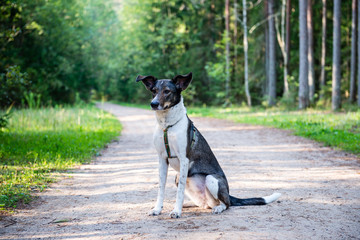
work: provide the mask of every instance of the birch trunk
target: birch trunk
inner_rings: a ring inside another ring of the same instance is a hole
[[[300,56],[299,63],[299,109],[304,109],[308,107],[309,103],[308,79],[308,68],[307,49],[308,51],[307,43],[308,45],[307,36],[307,2],[307,0],[299,1],[299,23],[300,27],[299,42],[299,52]]]
[[[285,48],[287,61],[287,65],[285,66],[287,69],[287,73],[289,73],[288,64],[290,60],[290,23],[291,5],[291,0],[287,0],[286,7],[286,35]]]
[[[275,105],[276,101],[276,67],[275,38],[275,31],[274,16],[269,19],[269,70],[269,98],[268,105],[271,106]],[[269,16],[273,16],[273,0],[269,0],[268,3],[268,14]]]
[[[269,25],[267,22],[265,25],[265,74],[266,74],[264,91],[264,95],[268,95],[269,91],[269,30]],[[265,13],[265,19],[268,19],[268,0],[265,0],[264,5],[266,6],[264,7]]]
[[[229,87],[230,81],[230,50],[229,31],[229,23],[230,19],[229,14],[229,0],[226,0],[225,3],[225,28],[226,54],[226,104],[229,104],[229,99],[230,85]]]
[[[326,6],[326,0],[322,0],[322,36],[321,55],[321,63],[320,82],[320,99],[322,99],[324,98],[325,84],[325,78],[326,78],[325,74],[326,54],[326,23],[327,25],[326,18],[327,11]]]
[[[341,108],[341,78],[340,59],[341,61],[340,54],[340,40],[341,26],[340,22],[341,16],[341,0],[334,0],[334,5],[333,28],[333,57],[332,62],[333,60],[332,67],[332,109],[335,111]]]
[[[313,28],[312,7],[312,0],[308,0],[307,11],[307,27],[308,37],[307,35],[308,41],[308,71],[309,91],[309,99],[312,104],[314,102],[315,86],[314,62],[313,43]]]
[[[247,29],[247,17],[246,0],[244,0],[242,1],[243,5],[243,20],[244,36],[243,40],[244,48],[244,73],[245,85],[245,89],[247,100],[248,107],[249,106],[251,106],[251,98],[249,90],[248,77],[248,48]]]
[[[352,21],[351,30],[352,34],[351,51],[351,61],[350,80],[350,88],[349,92],[350,92],[349,98],[349,102],[351,103],[355,102],[356,96],[356,91],[355,93],[356,85],[356,59],[357,45],[356,47],[357,39],[357,32],[356,34],[357,28],[357,6],[356,1],[358,0],[352,0]]]
[[[286,0],[282,0],[281,20],[281,30],[282,46],[282,50],[284,62],[284,96],[287,96],[289,92],[288,77],[288,58],[286,50],[285,30],[285,16],[286,4]]]
[[[357,100],[359,108],[360,106],[360,30],[358,30],[357,34],[358,34],[357,38],[358,44],[358,50],[357,48],[358,55],[357,53],[358,59],[357,63],[358,83],[358,89]],[[357,4],[358,18],[358,26],[360,26],[360,0],[358,0]]]
[[[237,82],[237,66],[238,62],[237,55],[237,25],[238,19],[237,4],[237,0],[234,0],[234,42],[233,40],[234,48],[234,73],[233,71],[234,77],[234,81]]]

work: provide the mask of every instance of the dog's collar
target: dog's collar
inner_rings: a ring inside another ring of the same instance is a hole
[[[168,135],[167,133],[169,128],[170,128],[177,124],[179,122],[176,122],[176,123],[170,126],[169,126],[163,130],[164,134],[164,140],[165,148],[169,159],[170,158],[176,158],[176,156],[172,156],[171,153],[169,144],[168,139]],[[190,147],[191,149],[196,141],[196,128],[195,128],[193,123],[191,121],[190,130]]]

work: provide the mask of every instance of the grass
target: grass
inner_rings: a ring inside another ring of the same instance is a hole
[[[187,113],[191,116],[196,116],[226,119],[241,123],[269,126],[283,129],[292,130],[296,135],[312,139],[324,143],[325,146],[329,146],[341,149],[355,154],[360,155],[360,109],[352,105],[346,107],[346,112],[342,112],[334,113],[328,110],[322,109],[309,109],[305,111],[301,111],[293,110],[291,111],[279,108],[272,108],[266,109],[262,107],[233,107],[229,108],[211,107],[187,107]],[[141,104],[123,103],[113,102],[125,106],[136,107],[146,109],[150,109],[149,105]]]
[[[14,208],[20,203],[28,203],[31,199],[31,193],[34,191],[42,191],[51,182],[55,180],[53,172],[57,172],[66,170],[76,165],[89,162],[93,156],[98,154],[99,150],[118,135],[121,130],[121,126],[117,119],[112,115],[96,108],[93,106],[87,106],[83,107],[74,107],[15,110],[12,114],[7,128],[0,129],[0,209],[8,208]]]
[[[354,112],[340,113],[334,113],[327,111],[310,110],[304,111],[282,111],[276,108],[267,110],[258,108],[252,108],[250,109],[245,107],[237,108],[208,108],[188,108],[188,113],[192,116],[197,116],[218,118],[232,120],[236,122],[250,124],[269,126],[284,129],[293,130],[295,135],[301,136],[321,142],[326,146],[336,147],[355,154],[360,155],[360,109]]]

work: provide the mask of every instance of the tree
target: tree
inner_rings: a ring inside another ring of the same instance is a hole
[[[351,103],[355,102],[356,96],[356,91],[355,93],[356,85],[356,61],[357,45],[356,47],[357,39],[357,32],[356,34],[357,26],[357,3],[356,5],[357,0],[352,0],[352,15],[351,34],[352,38],[351,47],[351,57],[350,78],[350,85],[349,98],[349,102]]]
[[[286,68],[287,75],[289,72],[289,67],[288,67],[290,60],[290,25],[291,25],[290,23],[291,5],[291,0],[287,0],[286,7],[286,38],[285,42],[286,60],[286,65],[284,62],[284,68]]]
[[[322,29],[321,48],[321,60],[320,83],[320,99],[323,99],[324,97],[325,85],[325,74],[326,54],[326,15],[327,11],[326,6],[326,0],[322,0]]]
[[[237,80],[237,75],[238,71],[237,64],[238,66],[237,48],[238,28],[237,30],[238,17],[237,6],[238,8],[237,0],[234,0],[234,30],[233,34],[234,42],[233,40],[234,50],[234,74],[233,72],[234,78],[235,83]]]
[[[226,104],[229,104],[230,85],[230,46],[229,33],[230,29],[229,26],[230,18],[229,9],[230,5],[229,0],[226,0],[225,3],[225,33],[226,51]]]
[[[312,6],[312,0],[308,0],[307,7],[307,29],[308,37],[307,35],[308,41],[308,69],[309,99],[311,103],[314,103],[315,85],[314,61],[313,42],[313,27]]]
[[[333,47],[332,80],[332,108],[334,111],[339,109],[341,106],[341,73],[340,64],[341,58],[340,54],[341,32],[341,24],[340,20],[341,16],[341,0],[334,0],[334,4],[333,27]]]
[[[268,86],[269,92],[269,98],[268,105],[271,106],[275,105],[276,101],[276,58],[275,31],[275,27],[273,10],[274,4],[273,5],[273,0],[268,0],[268,14],[269,18],[268,22],[269,28],[269,88]]]
[[[269,27],[268,20],[269,16],[268,5],[268,0],[265,0],[264,3],[265,18],[266,22],[265,27],[265,80],[264,95],[268,95],[269,93],[269,47]]]
[[[282,0],[281,15],[281,33],[278,26],[278,22],[277,17],[275,18],[276,22],[276,29],[278,42],[280,47],[283,58],[284,64],[284,68],[283,66],[284,72],[284,91],[283,96],[287,96],[289,91],[288,81],[287,77],[288,73],[287,74],[288,68],[287,66],[288,64],[287,56],[288,57],[286,50],[286,46],[285,40],[286,42],[285,35],[285,14],[286,4],[286,0]]]
[[[249,90],[248,77],[248,48],[247,29],[247,13],[246,0],[244,0],[242,1],[243,5],[243,21],[244,35],[243,39],[244,49],[244,75],[245,85],[245,89],[247,100],[248,107],[249,106],[251,106],[251,98]]]
[[[308,49],[307,44],[308,46],[307,35],[307,1],[306,0],[302,1],[299,1],[299,25],[300,30],[299,43],[299,53],[300,57],[299,62],[299,109],[304,109],[309,106],[309,102],[308,79],[308,64],[307,53]]]
[[[358,46],[357,51],[357,55],[358,59],[357,64],[358,82],[358,93],[357,98],[359,108],[360,106],[360,30],[358,30],[357,35],[358,33],[357,40]],[[357,6],[358,16],[358,24],[356,25],[360,26],[360,0],[358,0]]]

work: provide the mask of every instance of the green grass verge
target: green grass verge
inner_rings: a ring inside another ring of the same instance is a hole
[[[270,126],[283,129],[293,130],[295,135],[306,137],[323,143],[326,146],[336,147],[360,155],[360,109],[356,112],[338,113],[332,113],[328,111],[306,110],[308,111],[280,111],[276,109],[267,110],[256,108],[249,109],[244,107],[240,108],[213,108],[188,108],[189,115],[194,116],[199,116],[226,119],[232,120],[236,122],[250,124]]]
[[[241,123],[269,126],[284,129],[292,130],[295,135],[306,137],[323,143],[326,146],[336,147],[355,154],[360,155],[360,110],[352,105],[346,108],[351,111],[339,113],[335,113],[325,110],[309,109],[306,111],[288,111],[284,109],[276,108],[265,109],[261,107],[255,107],[251,108],[245,107],[233,107],[229,108],[211,107],[188,107],[187,111],[190,116],[199,116],[226,119]],[[149,109],[149,106],[142,104],[136,104],[113,102],[125,106],[136,107],[145,109]]]
[[[17,110],[13,112],[7,129],[0,129],[0,208],[14,208],[21,202],[28,203],[31,199],[31,192],[42,190],[51,182],[55,180],[53,172],[59,171],[63,171],[81,163],[89,162],[93,156],[98,154],[99,150],[103,148],[106,144],[119,135],[121,128],[119,121],[112,115],[96,108],[92,106],[79,107],[49,108],[33,110],[29,109]]]

